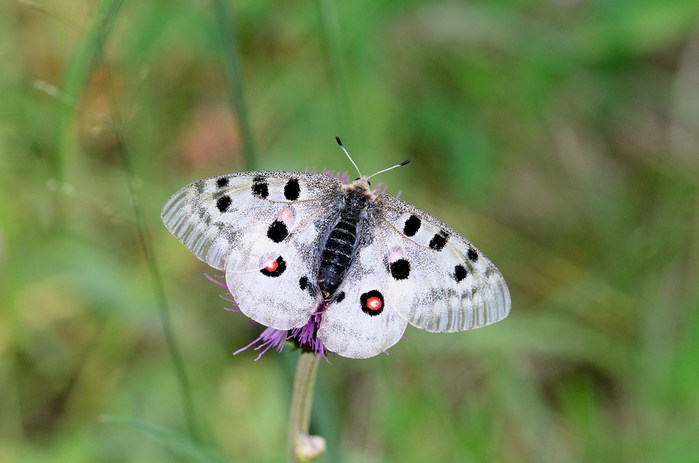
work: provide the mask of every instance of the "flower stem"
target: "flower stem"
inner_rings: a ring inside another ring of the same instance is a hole
[[[312,353],[302,353],[299,358],[295,375],[289,419],[288,434],[287,463],[297,463],[308,460],[299,457],[298,446],[299,438],[308,435],[310,420],[310,416],[313,394],[313,390],[319,362],[319,358]]]

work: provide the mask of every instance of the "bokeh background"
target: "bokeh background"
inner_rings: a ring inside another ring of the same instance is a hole
[[[699,462],[699,158],[699,3],[693,0],[379,1],[223,1],[3,0],[0,29],[0,460],[4,462],[281,462],[296,352],[230,355],[262,331],[242,315],[225,311],[222,290],[203,278],[209,270],[163,228],[158,212],[171,193],[198,178],[249,169],[302,170],[311,168],[353,171],[332,138],[339,134],[365,173],[410,158],[413,164],[380,176],[390,190],[461,231],[495,262],[510,284],[514,309],[506,321],[472,332],[436,336],[410,328],[388,355],[362,361],[337,358],[321,366],[311,429],[329,441],[323,462]],[[174,362],[168,337],[177,348]]]

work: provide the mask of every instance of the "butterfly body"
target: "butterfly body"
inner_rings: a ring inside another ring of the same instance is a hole
[[[358,236],[358,226],[367,218],[367,208],[374,202],[376,195],[370,190],[368,182],[359,178],[348,187],[343,186],[344,196],[340,205],[341,209],[339,219],[330,232],[326,241],[322,244],[321,261],[318,271],[317,282],[320,290],[326,298],[331,296],[337,289],[343,280],[352,263],[357,251],[358,239],[363,229]]]
[[[227,284],[243,313],[262,324],[282,331],[304,326],[311,316],[322,310],[318,336],[329,350],[345,357],[366,358],[382,353],[400,339],[408,323],[432,332],[451,332],[480,327],[502,320],[510,310],[509,292],[499,270],[468,241],[443,223],[397,198],[372,191],[367,178],[363,176],[349,184],[324,174],[258,171],[232,174],[198,181],[187,186],[171,197],[163,209],[162,217],[166,227],[198,257],[217,269],[225,271]]]

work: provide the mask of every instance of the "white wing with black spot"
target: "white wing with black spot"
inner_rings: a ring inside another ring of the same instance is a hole
[[[446,225],[422,211],[392,196],[382,195],[377,200],[378,206],[370,212],[377,224],[373,227],[375,252],[381,255],[385,277],[384,282],[387,294],[401,298],[395,309],[413,325],[419,328],[434,332],[453,332],[482,327],[500,321],[508,315],[511,304],[509,291],[504,279],[495,266],[467,240]]]
[[[288,329],[304,325],[321,300],[314,287],[317,239],[337,216],[337,205],[342,195],[339,180],[325,175],[284,172],[270,172],[261,171],[234,174],[206,179],[188,185],[172,196],[163,208],[162,219],[168,229],[199,258],[213,267],[225,271],[227,284],[242,312],[257,322],[276,329]]]
[[[358,252],[350,270],[335,294],[335,300],[324,310],[318,335],[329,350],[345,357],[354,358],[368,358],[382,353],[399,341],[407,326],[407,321],[398,309],[403,299],[403,295],[386,287],[386,273],[382,265],[375,265],[382,261],[382,249],[372,245],[372,234],[371,227],[365,225]]]

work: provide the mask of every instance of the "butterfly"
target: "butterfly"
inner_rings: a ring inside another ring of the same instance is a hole
[[[368,176],[360,176],[355,181],[345,184],[335,177],[323,174],[275,171],[256,171],[229,174],[200,180],[186,186],[173,195],[164,206],[161,216],[167,229],[199,258],[214,268],[225,272],[226,283],[242,313],[265,326],[280,330],[303,327],[311,316],[322,310],[317,335],[329,351],[348,358],[368,358],[384,352],[400,340],[408,324],[432,332],[454,332],[482,327],[503,319],[508,315],[511,305],[508,287],[501,273],[475,246],[448,226],[426,213],[395,197],[372,190]],[[338,144],[357,167],[338,137]],[[405,161],[378,173],[403,165]]]

